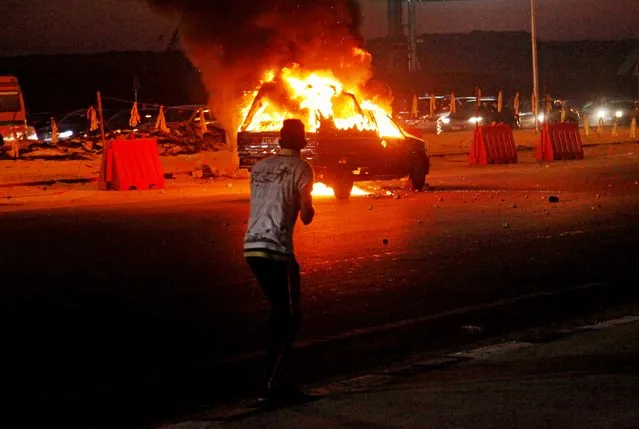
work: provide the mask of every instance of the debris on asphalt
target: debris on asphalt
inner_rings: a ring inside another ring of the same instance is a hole
[[[509,224],[507,221],[508,220],[504,220],[502,223],[502,228],[506,228],[505,229],[509,228],[510,225]]]
[[[250,172],[249,170],[244,168],[239,168],[241,169],[237,169],[234,173],[234,178],[241,179],[249,179],[250,177]]]
[[[516,204],[512,204],[511,207],[511,208],[515,209],[513,208],[517,208],[517,205]]]
[[[368,209],[370,211],[374,210],[373,209],[373,207],[371,204]]]
[[[383,241],[382,241],[384,245],[388,245],[389,244],[389,240],[387,239],[383,239]]]
[[[558,203],[560,200],[558,196],[555,196],[553,195],[548,197],[548,201],[551,203]]]
[[[191,172],[191,176],[194,178],[199,179],[203,178],[204,174],[204,173],[202,169],[196,169]]]
[[[484,329],[482,327],[471,325],[466,325],[461,327],[461,330],[465,331],[467,333],[475,333],[482,332]]]

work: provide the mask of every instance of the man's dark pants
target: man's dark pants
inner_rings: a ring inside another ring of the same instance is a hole
[[[269,327],[267,353],[266,359],[267,389],[279,389],[292,382],[286,378],[291,375],[286,373],[293,344],[297,334],[299,320],[295,319],[292,311],[291,294],[291,288],[295,288],[299,292],[300,272],[299,266],[293,257],[290,261],[282,261],[259,257],[246,257],[247,262],[269,302],[271,306],[271,315]]]

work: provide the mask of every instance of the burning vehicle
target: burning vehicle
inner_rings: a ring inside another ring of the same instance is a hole
[[[412,189],[421,190],[424,186],[430,165],[427,150],[424,141],[405,132],[395,124],[384,109],[371,101],[359,101],[354,93],[345,89],[341,83],[328,72],[304,72],[297,66],[283,68],[279,74],[269,73],[257,90],[249,95],[249,101],[242,111],[244,119],[237,136],[240,167],[249,168],[261,159],[276,153],[279,149],[279,131],[285,119],[298,118],[304,122],[307,132],[308,145],[301,155],[314,166],[317,180],[332,188],[337,199],[348,199],[356,181],[391,179],[408,177]]]

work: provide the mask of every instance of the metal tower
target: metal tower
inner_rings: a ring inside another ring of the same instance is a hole
[[[416,49],[416,5],[419,0],[387,0],[388,16],[388,38],[390,41],[408,43],[408,68],[410,72],[415,72],[419,70],[419,64]],[[404,27],[404,3],[406,3],[407,15],[408,23],[407,27],[408,31],[408,39]]]
[[[420,67],[417,53],[416,24],[416,4],[418,0],[407,0],[408,30],[409,52],[409,72],[416,72],[420,70]]]

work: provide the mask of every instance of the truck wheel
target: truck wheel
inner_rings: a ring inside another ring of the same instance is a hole
[[[412,190],[420,192],[422,191],[425,185],[426,181],[426,167],[422,161],[415,161],[412,165],[410,170],[409,177],[409,181],[411,189]]]
[[[339,172],[336,176],[332,183],[333,190],[336,198],[342,200],[349,199],[354,183],[352,173],[348,172]]]

